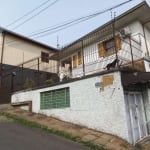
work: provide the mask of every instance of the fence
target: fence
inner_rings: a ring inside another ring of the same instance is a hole
[[[23,63],[17,66],[5,65],[2,66],[3,70],[1,77],[1,81],[0,85],[1,91],[4,91],[3,93],[8,93],[6,92],[7,90],[9,94],[10,93],[31,88],[39,88],[45,86],[47,86],[53,83],[57,83],[60,82],[59,76],[60,76],[61,69],[59,68],[62,61],[63,63],[64,59],[70,60],[71,70],[69,70],[69,78],[64,79],[68,79],[85,76],[91,74],[97,73],[102,71],[107,70],[106,66],[111,63],[116,59],[116,53],[104,58],[102,57],[100,58],[98,53],[97,42],[95,43],[97,44],[91,44],[91,40],[88,40],[90,44],[87,43],[87,42],[79,47],[79,45],[71,47],[72,49],[72,53],[68,53],[63,52],[63,54],[61,57],[61,52],[57,54],[57,58],[53,59],[54,57],[50,57],[50,59],[48,63],[47,62],[43,62],[41,58],[39,57]],[[143,50],[141,44],[136,41],[137,40],[127,38],[125,39],[121,39],[122,46],[121,50],[118,51],[117,56],[119,61],[118,63],[118,67],[122,67],[127,66],[133,68],[138,68],[136,67],[142,68],[140,62],[141,64],[141,59],[143,54]],[[82,48],[82,59],[81,63],[77,67],[73,68],[73,56],[76,51],[80,48]],[[116,67],[117,65],[113,66]]]

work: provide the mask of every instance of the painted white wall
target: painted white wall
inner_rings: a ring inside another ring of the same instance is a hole
[[[128,140],[128,132],[127,125],[125,108],[124,97],[123,91],[121,83],[120,74],[119,72],[109,74],[114,76],[114,80],[113,84],[108,86],[104,88],[104,91],[102,91],[98,88],[95,87],[95,83],[100,82],[102,82],[102,75],[97,76],[80,80],[73,82],[68,83],[50,87],[42,89],[31,91],[22,92],[16,93],[12,95],[12,100],[10,101],[14,102],[32,100],[33,104],[33,112],[40,113],[44,114],[48,116],[52,116],[60,119],[65,121],[81,125],[86,126],[90,128],[109,133],[119,136],[127,140]],[[42,92],[57,89],[64,88],[69,86],[70,90],[70,106],[69,108],[59,109],[54,109],[40,110],[40,92]]]
[[[146,72],[150,72],[150,61],[144,60],[144,63]]]
[[[148,48],[149,56],[150,54],[150,31],[145,27],[144,27],[146,39],[147,44]]]

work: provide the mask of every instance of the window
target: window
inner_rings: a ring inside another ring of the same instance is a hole
[[[115,45],[114,38],[113,38],[109,40],[104,42],[104,48],[107,53],[107,55],[110,55],[114,53],[115,49]]]
[[[121,41],[120,36],[116,36],[114,41],[114,38],[108,40],[98,44],[99,53],[99,57],[106,57],[111,55],[115,53],[115,47],[116,45],[116,49],[118,52],[121,48]]]
[[[73,58],[73,68],[76,68],[77,66],[77,55],[74,55]]]
[[[44,92],[43,91],[40,95],[40,109],[48,109],[57,108],[61,108],[70,107],[70,92],[69,88],[62,88],[64,89],[60,89]]]
[[[49,63],[49,53],[41,52],[41,61],[44,62]]]
[[[78,65],[82,64],[82,55],[80,50],[78,53]]]

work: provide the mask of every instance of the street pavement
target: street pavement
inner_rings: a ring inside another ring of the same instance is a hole
[[[76,143],[71,141],[55,135],[49,134],[39,129],[31,128],[17,124],[15,122],[7,120],[6,118],[2,117],[0,117],[0,149],[3,150],[89,150],[89,149],[78,143]]]

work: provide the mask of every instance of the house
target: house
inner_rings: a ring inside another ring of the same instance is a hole
[[[58,51],[54,48],[38,42],[30,39],[21,35],[15,33],[11,31],[7,30],[3,28],[0,28],[0,44],[1,42],[0,51],[0,103],[10,101],[10,92],[15,91],[23,89],[23,86],[27,86],[28,82],[33,83],[37,75],[37,72],[42,73],[41,75],[45,76],[44,79],[51,75],[56,74],[57,72],[57,63],[56,61],[50,62],[49,57],[51,55],[57,52]],[[50,67],[52,63],[55,64],[55,68]],[[41,81],[42,83],[42,78]]]
[[[150,8],[146,2],[142,2],[126,12],[100,27],[72,43],[50,57],[51,60],[59,61],[60,71],[63,66],[64,73],[68,78],[65,80],[62,79],[60,83],[54,84],[44,88],[35,89],[31,91],[13,93],[11,102],[14,103],[24,102],[30,100],[32,101],[32,108],[33,112],[40,113],[58,118],[62,120],[85,126],[96,130],[105,132],[116,135],[126,140],[130,143],[134,144],[146,137],[150,134],[150,54]]]

